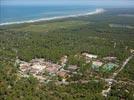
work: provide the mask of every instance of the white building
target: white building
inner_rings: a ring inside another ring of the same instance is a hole
[[[86,53],[82,53],[82,55],[88,58],[93,59],[94,58],[95,59],[99,56],[95,55]]]

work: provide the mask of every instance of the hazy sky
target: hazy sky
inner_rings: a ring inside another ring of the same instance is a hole
[[[100,5],[115,6],[134,6],[134,0],[0,0],[1,4],[4,5],[49,5],[47,4],[52,5],[64,5],[62,4],[71,5],[75,5],[73,4],[78,5],[86,5],[84,4],[89,5]]]

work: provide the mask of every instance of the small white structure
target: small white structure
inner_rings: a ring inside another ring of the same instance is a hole
[[[93,61],[92,64],[96,66],[100,66],[99,67],[103,65],[103,63],[99,61]]]
[[[62,80],[62,83],[66,83],[66,79],[64,77]]]
[[[63,68],[66,64],[68,60],[67,58],[68,58],[66,55],[62,57],[60,61],[61,66],[63,66]]]
[[[99,56],[95,55],[86,53],[82,53],[82,55],[88,58],[93,59],[94,58],[95,59]]]
[[[67,69],[73,71],[77,70],[78,69],[77,65],[69,65]]]
[[[31,66],[31,70],[36,70],[36,74],[38,74],[38,73],[43,71],[46,67],[45,65],[41,65],[37,63],[38,64],[34,64],[36,65]]]
[[[113,57],[107,56],[109,57],[104,57],[103,60],[109,60],[110,61],[118,59],[116,58],[118,57]]]
[[[134,49],[130,49],[130,53],[134,54],[132,53],[134,53]]]

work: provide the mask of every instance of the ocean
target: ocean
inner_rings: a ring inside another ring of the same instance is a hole
[[[98,8],[94,6],[77,6],[79,5],[75,6],[74,5],[72,6],[66,6],[68,5],[60,6],[53,6],[55,5],[48,6],[50,5],[44,6],[12,6],[2,5],[0,9],[0,25],[16,24],[23,23],[29,23],[38,21],[47,20],[57,19],[61,18],[70,17],[74,17],[78,16],[94,14],[99,13],[105,11],[101,8]]]

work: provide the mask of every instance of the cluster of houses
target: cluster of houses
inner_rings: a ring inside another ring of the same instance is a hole
[[[68,60],[66,55],[62,57],[59,64],[58,63],[56,64],[50,61],[45,61],[45,59],[33,59],[29,62],[21,61],[17,61],[17,62],[19,65],[19,72],[22,77],[29,77],[27,76],[32,75],[38,79],[42,81],[46,81],[47,79],[47,82],[49,77],[49,80],[52,76],[56,76],[61,78],[64,83],[69,76],[70,78],[71,73],[75,72],[78,68],[76,65],[69,65],[67,69],[65,70],[64,68]]]
[[[59,63],[54,63],[50,61],[45,61],[45,59],[39,59],[35,58],[37,59],[32,59],[31,61],[27,62],[19,60],[16,61],[19,66],[19,72],[22,77],[29,77],[29,75],[32,75],[38,79],[38,80],[45,81],[49,79],[49,80],[54,76],[55,76],[61,79],[62,82],[65,82],[67,78],[68,79],[71,76],[73,76],[73,74],[77,74],[77,70],[81,67],[80,66],[74,65],[69,65],[66,67],[68,60],[68,56],[64,55],[66,56],[64,56],[60,59]],[[85,63],[90,63],[93,70],[94,69],[95,71],[99,71],[100,69],[104,69],[104,71],[111,71],[114,67],[118,67],[118,65],[114,63],[113,62],[113,61],[117,61],[117,58],[115,57],[104,57],[104,58],[100,60],[97,55],[95,55],[84,52],[80,56],[84,58],[85,59]]]

